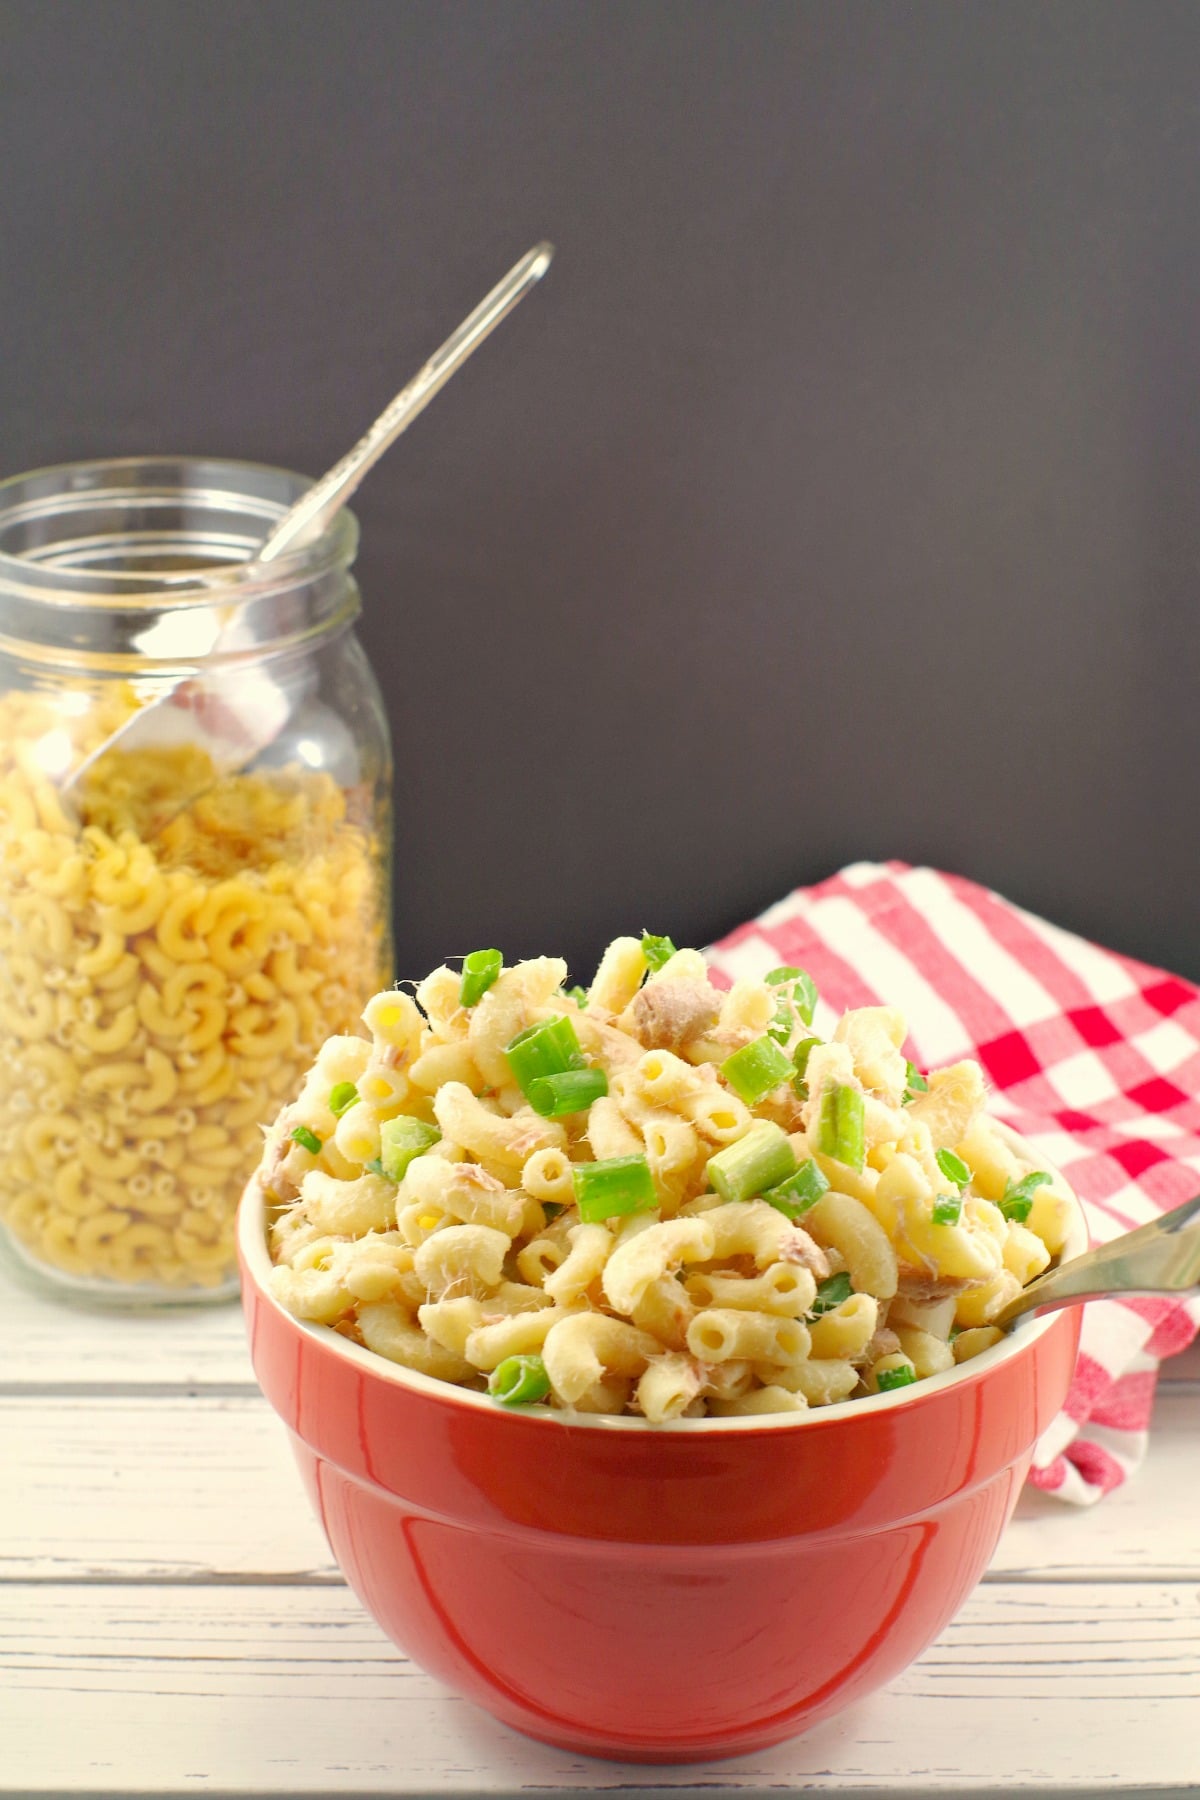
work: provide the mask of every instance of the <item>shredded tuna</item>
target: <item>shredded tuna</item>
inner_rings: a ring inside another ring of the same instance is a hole
[[[789,1240],[785,1242],[780,1254],[780,1260],[802,1266],[808,1269],[818,1281],[827,1279],[831,1273],[831,1266],[825,1250],[816,1243],[807,1232],[797,1226]]]
[[[681,979],[651,982],[637,993],[628,1010],[632,1031],[644,1048],[677,1049],[710,1031],[720,1015],[720,997],[707,981]]]
[[[804,1123],[804,1104],[788,1084],[783,1083],[760,1103],[757,1109],[758,1114],[779,1125],[785,1132],[792,1133],[802,1131]]]
[[[512,1153],[523,1161],[530,1155],[545,1146],[546,1140],[544,1132],[539,1123],[513,1136],[511,1143]],[[496,1186],[503,1187],[503,1183],[497,1182]]]
[[[454,1164],[454,1185],[459,1186],[474,1187],[490,1192],[504,1191],[505,1184],[478,1164],[463,1162]]]
[[[281,1134],[267,1143],[260,1179],[264,1191],[280,1204],[289,1204],[299,1196],[299,1187],[291,1177],[283,1173],[283,1164],[292,1147],[290,1138]]]
[[[902,1351],[901,1341],[893,1330],[884,1327],[877,1330],[866,1346],[861,1359],[865,1364],[871,1364],[883,1356],[898,1354]]]
[[[600,1018],[591,1008],[574,1019],[581,1046],[600,1061],[610,1073],[637,1061],[641,1053],[639,1047],[626,1033],[611,1022],[611,1014]]]
[[[898,1294],[906,1299],[923,1303],[947,1299],[982,1283],[967,1277],[936,1277],[911,1268],[901,1268],[898,1283]]]

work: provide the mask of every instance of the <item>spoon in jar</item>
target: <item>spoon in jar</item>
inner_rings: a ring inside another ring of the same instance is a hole
[[[370,469],[548,269],[554,253],[552,244],[541,242],[528,252],[501,280],[400,391],[348,453],[285,512],[250,559],[204,572],[207,585],[245,583],[263,567],[321,535]],[[58,795],[68,813],[78,818],[81,791],[100,761],[116,748],[124,755],[186,743],[201,745],[212,761],[203,786],[243,768],[272,743],[288,717],[289,705],[280,687],[264,669],[232,682],[199,675],[183,677],[153,696],[61,781]],[[235,647],[244,605],[235,597],[216,615],[208,656]],[[158,806],[153,829],[159,830],[199,795],[183,787],[171,796],[169,808]]]
[[[1200,1288],[1200,1224],[1189,1230],[1183,1229],[1200,1217],[1200,1195],[1164,1216],[1081,1255],[1033,1280],[992,1322],[1006,1328],[1022,1316],[1124,1293],[1168,1293]]]
[[[272,529],[249,566],[269,562],[320,534],[349,498],[369,470],[436,395],[456,371],[546,272],[554,255],[553,245],[542,241],[523,257],[459,326],[377,418],[354,447],[332,469],[301,496]]]

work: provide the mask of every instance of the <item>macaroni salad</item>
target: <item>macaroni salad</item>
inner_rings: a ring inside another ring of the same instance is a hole
[[[892,1007],[848,1011],[826,1042],[811,1028],[817,996],[805,971],[786,967],[719,992],[699,952],[647,935],[613,940],[589,989],[565,988],[566,963],[545,956],[504,968],[499,951],[474,952],[458,971],[442,966],[414,989],[376,994],[363,1015],[368,1036],[334,1036],[269,1134],[258,1176],[271,1206],[272,1288],[282,1305],[416,1371],[489,1393],[500,1403],[641,1416],[648,1421],[795,1411],[908,1385],[967,1360],[1000,1338],[994,1317],[1064,1246],[1072,1203],[1060,1181],[1019,1161],[985,1115],[982,1070],[968,1061],[923,1075],[904,1057],[905,1021]]]

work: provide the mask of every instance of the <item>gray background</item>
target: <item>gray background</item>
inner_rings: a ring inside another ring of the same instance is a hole
[[[1193,4],[643,4],[627,0],[86,4],[0,4],[0,459],[4,472],[75,456],[174,449],[251,456],[319,473],[527,244],[550,235],[560,254],[548,279],[371,478],[360,499],[366,640],[388,696],[397,745],[399,971],[474,947],[564,950],[579,972],[614,930],[645,927],[704,942],[788,889],[862,855],[928,859],[971,875],[1079,930],[1199,976],[1195,821],[1200,311],[1200,6]]]

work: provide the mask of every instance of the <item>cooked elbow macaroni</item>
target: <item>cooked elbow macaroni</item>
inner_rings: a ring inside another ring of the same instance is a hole
[[[33,1262],[79,1277],[145,1289],[215,1287],[234,1274],[233,1220],[241,1187],[261,1154],[261,1127],[299,1085],[324,1039],[350,1030],[385,968],[384,906],[373,826],[352,816],[347,796],[328,775],[292,768],[205,781],[201,750],[185,747],[106,755],[84,792],[82,825],[66,814],[36,751],[56,733],[77,761],[103,742],[134,708],[130,695],[106,697],[77,719],[37,693],[13,693],[0,700],[0,1219]],[[387,1073],[427,1029],[411,999],[382,995],[371,1018],[381,1071],[375,1093],[402,1098],[406,1087]],[[346,1115],[324,1165],[329,1178],[349,1179],[373,1141],[368,1118]],[[323,1315],[341,1291],[318,1270],[302,1291],[321,1291]],[[177,791],[199,795],[174,817],[169,802]]]
[[[920,1079],[904,1060],[905,1020],[891,1007],[846,1012],[829,1044],[817,1043],[785,990],[789,971],[718,994],[696,951],[648,956],[637,938],[610,944],[589,993],[564,989],[565,965],[550,957],[515,965],[464,1005],[459,974],[439,968],[415,992],[377,994],[363,1015],[367,1038],[333,1040],[271,1129],[259,1176],[270,1205],[274,1292],[286,1307],[409,1368],[483,1390],[508,1368],[536,1374],[529,1402],[584,1412],[631,1412],[651,1422],[798,1411],[907,1385],[951,1369],[999,1339],[991,1320],[1062,1247],[1070,1203],[1057,1181],[1020,1163],[984,1114],[981,1071],[967,1062]],[[578,1109],[550,1117],[513,1040],[547,1023],[577,1049]],[[631,1158],[643,1182],[636,1198],[583,1206],[589,1166]],[[779,1082],[780,1054],[804,1044],[807,1067]],[[771,1145],[770,1177],[753,1175],[755,1144]],[[355,1083],[351,1109],[334,1118],[337,1083]],[[408,1070],[406,1083],[372,1084],[372,1070]],[[857,1135],[840,1136],[843,1113],[858,1118]],[[414,1145],[387,1171],[392,1143]]]

